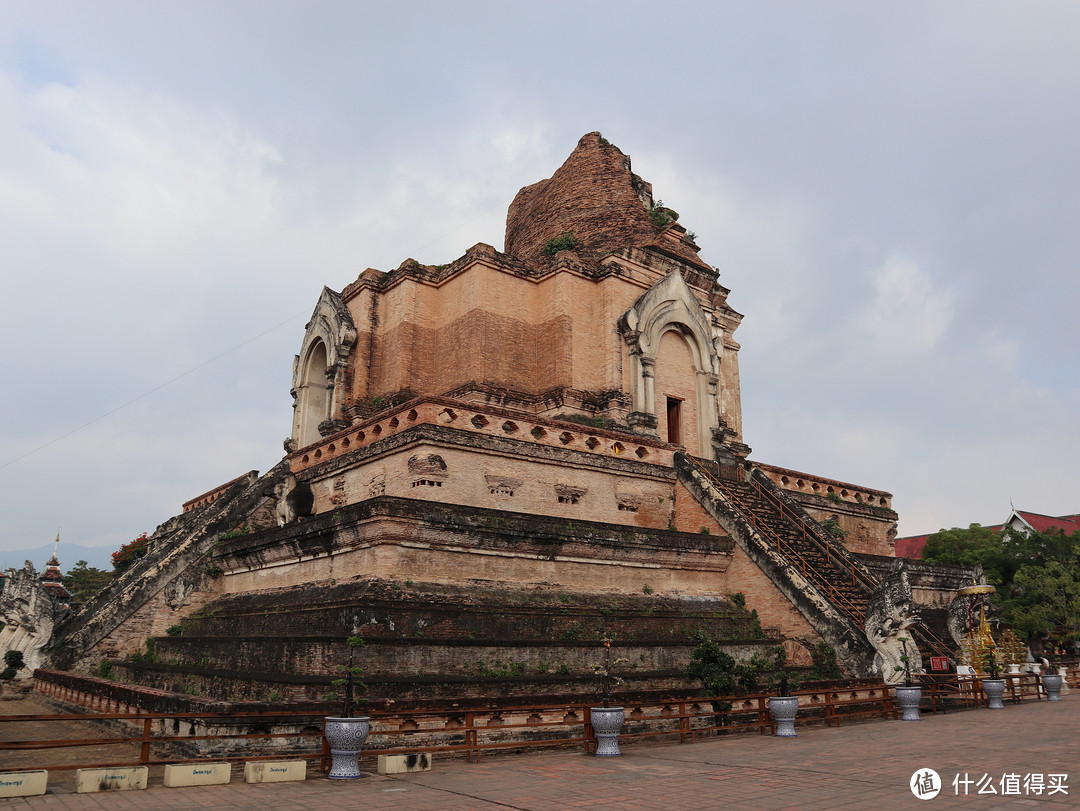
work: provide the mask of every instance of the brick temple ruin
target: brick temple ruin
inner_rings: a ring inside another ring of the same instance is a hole
[[[893,558],[897,516],[885,491],[753,461],[743,435],[736,331],[742,318],[676,213],[654,201],[651,186],[631,171],[630,159],[598,133],[589,133],[551,177],[520,190],[509,209],[503,253],[482,242],[445,266],[407,260],[390,272],[368,269],[340,291],[322,289],[293,366],[294,421],[283,461],[263,476],[253,471],[192,500],[153,534],[150,552],[55,633],[49,653],[52,668],[93,675],[107,659],[116,680],[222,700],[323,697],[349,635],[361,635],[369,698],[590,693],[600,638],[611,637],[630,662],[630,684],[640,689],[692,687],[682,674],[699,631],[742,657],[784,643],[794,664],[809,664],[811,648],[823,640],[835,649],[848,675],[892,677],[897,635],[910,626],[924,655],[941,643],[952,594],[972,573]]]

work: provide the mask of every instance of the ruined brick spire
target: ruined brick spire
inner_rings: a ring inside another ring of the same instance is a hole
[[[544,243],[570,232],[578,240],[578,253],[602,254],[628,247],[656,247],[699,265],[705,264],[696,256],[696,247],[685,237],[685,229],[673,222],[668,235],[652,221],[650,210],[654,204],[651,185],[632,172],[630,158],[595,131],[583,136],[561,167],[550,178],[520,189],[508,211],[505,239],[505,252],[526,262],[541,259]]]

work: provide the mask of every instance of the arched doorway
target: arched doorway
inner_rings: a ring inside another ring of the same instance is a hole
[[[329,404],[328,358],[325,344],[320,340],[312,343],[303,364],[303,371],[301,375],[301,384],[297,392],[298,436],[300,448],[320,439],[318,425],[329,418]]]
[[[659,437],[673,444],[682,445],[690,455],[702,456],[698,440],[698,431],[696,379],[697,375],[692,351],[679,325],[671,325],[660,337],[654,369]]]

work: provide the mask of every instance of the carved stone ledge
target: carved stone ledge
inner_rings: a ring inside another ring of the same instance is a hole
[[[322,422],[318,425],[318,430],[321,436],[325,437],[347,428],[351,424],[348,420],[334,419],[329,419]]]
[[[645,412],[631,412],[628,416],[627,421],[631,429],[640,432],[655,435],[658,427],[658,419],[656,415]]]

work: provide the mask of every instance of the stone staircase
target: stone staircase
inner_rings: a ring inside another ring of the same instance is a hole
[[[723,465],[716,462],[684,456],[677,465],[684,483],[698,475],[708,482],[712,490],[722,495],[727,507],[735,512],[785,565],[771,568],[773,582],[784,579],[788,569],[798,572],[802,579],[827,600],[831,608],[859,631],[864,631],[869,599],[882,582],[766,476],[755,469],[737,465]],[[928,628],[916,625],[909,630],[922,654],[924,669],[928,669],[930,655],[947,655],[949,651],[943,641]],[[762,567],[768,574],[771,567]]]
[[[775,493],[768,492],[768,485],[756,480],[751,474],[747,480],[736,481],[713,474],[707,467],[716,467],[698,462],[699,467],[732,501],[763,536],[809,580],[823,592],[836,607],[860,627],[864,625],[869,596],[877,585],[873,576],[852,560],[843,548],[815,526],[813,520],[794,511],[799,509],[793,505],[785,505]]]
[[[678,479],[697,500],[723,526],[737,544],[824,639],[852,674],[860,677],[875,675],[875,650],[867,638],[864,625],[869,598],[877,586],[876,579],[840,545],[834,542],[805,512],[764,475],[743,464],[722,464],[677,453],[674,459]]]

